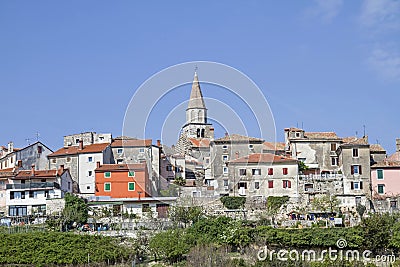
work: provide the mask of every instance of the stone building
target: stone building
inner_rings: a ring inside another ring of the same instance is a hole
[[[343,194],[338,194],[337,197],[341,202],[341,206],[347,210],[350,211],[355,209],[357,205],[365,205],[369,210],[370,206],[371,195],[370,186],[370,165],[371,161],[370,148],[367,137],[359,138],[351,137],[349,138],[344,138],[342,143],[338,149],[337,153],[341,164],[341,172],[343,175]]]
[[[231,175],[229,171],[228,164],[232,160],[249,155],[249,154],[260,153],[262,152],[264,140],[257,138],[244,136],[236,134],[228,135],[218,139],[216,139],[210,142],[210,150],[211,154],[210,159],[211,175],[210,179],[205,180],[206,185],[214,188],[216,195],[220,194],[225,195],[226,193],[224,184],[224,180]]]
[[[296,160],[282,156],[266,153],[254,153],[246,156],[230,160],[228,164],[230,174],[223,177],[223,188],[227,195],[236,196],[245,196],[251,198],[257,198],[265,200],[269,196],[290,196],[294,202],[298,202],[298,164]]]
[[[338,158],[336,151],[342,142],[342,139],[337,136],[335,132],[306,132],[302,129],[294,128],[287,128],[284,130],[285,134],[285,140],[286,152],[294,158],[304,162],[309,168],[309,173],[320,174],[324,174],[337,173],[339,170],[339,165]]]
[[[161,187],[160,174],[161,169],[160,163],[161,149],[161,145],[160,140],[157,140],[157,144],[153,145],[151,139],[139,139],[128,137],[123,136],[121,137],[114,138],[111,144],[112,153],[113,153],[114,162],[118,164],[129,164],[146,163],[151,183],[152,192],[150,193],[154,196],[157,196]]]
[[[189,139],[196,139],[200,140],[205,139],[214,139],[214,129],[212,124],[208,123],[207,111],[198,79],[197,72],[195,72],[194,78],[193,82],[189,101],[188,106],[186,110],[186,124],[182,128],[176,147],[176,152],[180,154],[190,154],[192,147],[192,143]]]
[[[13,141],[9,143],[6,150],[3,146],[1,155],[3,155],[0,159],[0,169],[4,169],[13,168],[17,166],[21,169],[29,170],[32,165],[36,165],[36,169],[48,169],[49,167],[47,156],[53,152],[52,150],[42,143],[43,142],[38,141],[21,149],[14,148]]]
[[[57,169],[63,166],[69,169],[74,183],[74,191],[86,195],[94,195],[95,191],[95,175],[94,171],[96,167],[96,162],[100,162],[102,164],[110,164],[115,163],[110,145],[110,139],[106,137],[111,135],[107,134],[86,133],[67,136],[64,137],[64,144],[66,145],[48,156],[50,169]],[[87,141],[79,140],[78,145],[75,144],[77,139],[83,137]],[[72,145],[70,140],[76,140]],[[99,138],[92,138],[92,136],[97,137]]]

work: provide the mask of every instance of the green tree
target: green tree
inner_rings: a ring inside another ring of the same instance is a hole
[[[85,200],[74,195],[69,193],[67,193],[64,198],[65,200],[65,206],[63,211],[61,215],[61,220],[63,228],[70,226],[74,223],[86,223],[88,218],[88,208],[87,204]]]
[[[158,233],[152,237],[149,244],[149,248],[153,253],[156,259],[162,257],[170,263],[175,263],[184,260],[184,255],[188,253],[191,248],[195,245],[195,240],[192,235],[186,233],[185,229],[176,229]]]
[[[298,161],[298,170],[300,174],[301,172],[301,175],[304,171],[308,170],[308,166],[302,161]]]
[[[226,209],[239,209],[244,207],[246,200],[246,198],[244,197],[228,196],[224,196],[220,198],[220,200]]]
[[[397,233],[394,239],[392,239],[393,234],[393,230],[396,229],[395,225],[399,215],[392,215],[387,213],[383,214],[377,214],[375,213],[366,218],[363,218],[361,225],[365,248],[372,251],[376,253],[385,249],[389,247],[391,239],[392,241],[392,245],[395,245],[395,241],[397,237]]]
[[[185,228],[189,225],[195,223],[201,219],[204,215],[204,212],[202,207],[198,206],[174,206],[169,208],[169,216],[172,221],[180,225],[183,224]]]

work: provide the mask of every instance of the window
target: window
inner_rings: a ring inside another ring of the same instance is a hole
[[[338,164],[338,158],[336,157],[332,157],[331,160],[331,165],[333,166],[337,166]]]
[[[128,191],[135,191],[135,182],[129,182],[128,185]]]
[[[142,204],[142,212],[149,212],[151,210],[149,204]]]
[[[273,188],[273,181],[269,180],[271,181],[268,181],[268,188]]]
[[[351,168],[351,174],[354,175],[360,175],[362,174],[361,165],[352,165]]]
[[[57,161],[58,160],[54,159],[53,158],[52,163],[56,163]]]
[[[223,184],[226,188],[229,184],[229,180],[223,180]]]
[[[88,171],[88,176],[91,177],[93,173],[92,171]]]
[[[377,179],[383,179],[384,178],[383,174],[383,170],[379,169],[381,170],[377,170]]]
[[[261,169],[252,169],[252,175],[261,175]]]
[[[173,169],[172,165],[167,165],[166,168],[167,171],[173,171]]]
[[[67,157],[66,161],[69,162],[71,161],[71,157]]]
[[[313,184],[305,184],[304,187],[304,191],[308,192],[313,191]]]
[[[117,164],[119,164],[123,163],[123,159],[117,159]]]
[[[283,168],[282,171],[283,171],[283,175],[287,175],[288,173],[288,168]]]
[[[144,148],[140,148],[139,151],[139,153],[144,153],[145,149],[144,151]]]
[[[135,172],[133,171],[129,171],[128,173],[128,177],[134,177],[135,176]]]
[[[392,209],[396,209],[397,207],[397,201],[396,200],[392,200],[391,202],[390,200],[390,206]]]
[[[79,139],[75,139],[75,143],[78,144],[79,144],[80,139],[79,141]]]
[[[68,182],[68,190],[71,190],[71,182]]]
[[[27,214],[27,207],[25,206],[10,206],[9,209],[9,216],[26,216]]]
[[[104,175],[105,178],[110,178],[111,176],[111,172],[105,172]]]
[[[353,153],[353,157],[358,157],[359,155],[359,153],[358,148],[353,148],[352,155]]]
[[[253,149],[254,148],[252,144],[249,144],[249,149]]]
[[[257,189],[260,189],[260,183],[259,182],[255,182],[254,186],[256,190]]]
[[[291,181],[287,180],[283,180],[283,188],[291,188]]]
[[[273,175],[273,168],[268,168],[268,175]]]
[[[239,169],[239,175],[243,176],[246,175],[246,169]]]
[[[88,157],[88,162],[93,162],[93,157],[91,156]]]
[[[363,188],[363,184],[360,180],[360,182],[351,182],[351,189],[354,190],[362,190]]]
[[[223,173],[226,174],[228,173],[228,167],[223,167]]]
[[[41,154],[43,150],[43,147],[42,146],[38,146],[37,149],[38,154]]]
[[[87,190],[90,190],[90,186],[87,186]]]
[[[336,151],[336,143],[331,143],[331,151]]]
[[[242,188],[247,189],[247,182],[239,182],[238,185],[238,189]]]
[[[378,193],[380,194],[384,194],[384,193],[385,189],[384,191],[385,185],[383,184],[378,184]]]
[[[117,150],[117,154],[122,154],[123,153],[123,149],[122,148],[118,148]]]
[[[111,191],[111,183],[105,183],[104,186],[104,191]]]
[[[223,145],[222,149],[223,148],[225,150],[229,147],[227,145]]]
[[[228,161],[228,155],[223,155],[222,157],[222,161]]]

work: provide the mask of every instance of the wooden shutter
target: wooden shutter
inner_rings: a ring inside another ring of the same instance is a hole
[[[288,181],[288,188],[291,188],[291,181]]]
[[[359,185],[361,186],[359,186],[362,191],[363,187],[363,183],[364,182],[360,181]]]
[[[354,187],[354,182],[351,182],[351,188],[353,191]]]
[[[363,166],[359,165],[359,173],[361,176],[362,172],[362,167]]]
[[[353,176],[354,172],[354,166],[351,166],[351,173]]]

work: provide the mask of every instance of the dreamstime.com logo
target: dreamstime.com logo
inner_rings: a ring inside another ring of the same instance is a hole
[[[261,261],[276,259],[280,261],[289,261],[287,260],[298,261],[300,260],[305,261],[323,261],[326,259],[333,261],[340,260],[371,262],[370,261],[391,263],[395,262],[396,258],[394,254],[388,255],[379,255],[373,256],[372,251],[368,250],[361,251],[357,250],[346,249],[347,245],[347,241],[344,239],[339,239],[336,243],[337,248],[330,247],[327,249],[321,251],[309,250],[304,250],[300,251],[295,249],[289,250],[284,249],[278,250],[269,250],[267,246],[266,246],[258,251],[257,256],[258,260]]]

